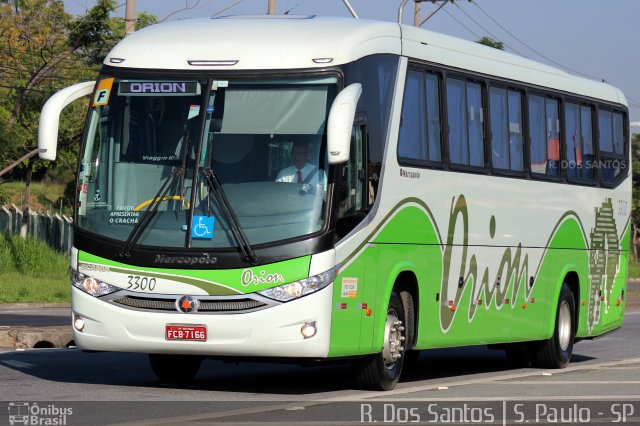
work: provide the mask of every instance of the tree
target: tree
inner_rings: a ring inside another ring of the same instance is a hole
[[[504,43],[487,36],[485,36],[475,42],[481,44],[501,50],[504,50]]]
[[[49,94],[87,74],[95,74],[95,68],[87,67],[76,52],[101,41],[109,13],[115,6],[112,0],[102,0],[85,15],[75,19],[64,11],[64,6],[61,0],[13,0],[0,3],[0,45],[2,81],[10,84],[4,84],[2,97],[3,137],[7,149],[3,150],[4,156],[21,157],[25,152],[32,151],[36,145],[37,125],[40,109]],[[22,167],[26,183],[24,212],[29,209],[31,183],[34,172],[50,167],[32,157],[27,159]],[[26,223],[21,233],[26,235]]]
[[[94,77],[96,68],[85,63],[77,54],[80,49],[100,41],[100,26],[104,24],[109,11],[115,7],[111,0],[102,0],[84,16],[75,19],[64,11],[63,3],[58,0],[11,0],[0,3],[0,72],[3,82],[0,95],[0,119],[2,129],[3,147],[10,148],[3,150],[0,165],[4,164],[8,159],[15,159],[36,146],[37,121],[41,106],[49,95],[72,82]]]
[[[120,18],[111,18],[110,14],[116,7],[115,0],[101,0],[83,16],[75,17],[65,12],[63,2],[59,0],[0,0],[0,170],[34,149],[37,144],[37,127],[41,108],[50,95],[63,88],[80,81],[95,80],[100,65],[106,54],[124,35],[124,21]],[[25,211],[28,207],[31,178],[36,174],[38,178],[47,175],[62,182],[73,181],[76,159],[87,103],[73,103],[63,113],[61,118],[57,161],[51,163],[38,161],[35,157],[26,160],[13,173],[14,177],[25,179],[27,183]],[[141,13],[141,27],[155,22],[155,16]]]

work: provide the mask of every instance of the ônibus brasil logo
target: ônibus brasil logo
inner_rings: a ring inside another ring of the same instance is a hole
[[[10,425],[66,425],[68,419],[73,413],[73,409],[69,407],[60,407],[53,404],[49,404],[42,406],[37,403],[21,402],[10,402],[8,406],[9,422]]]

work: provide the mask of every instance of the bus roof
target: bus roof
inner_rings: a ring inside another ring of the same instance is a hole
[[[134,33],[121,41],[109,54],[104,64],[113,65],[112,57],[125,59],[119,66],[136,68],[237,70],[282,69],[321,67],[350,62],[361,57],[377,53],[401,54],[400,29],[398,25],[387,22],[308,16],[234,16],[218,18],[201,18],[169,22],[150,26]],[[238,61],[234,66],[191,66],[188,61]],[[332,58],[332,63],[316,63],[312,60]]]
[[[180,20],[150,26],[128,36],[115,46],[105,59],[105,64],[117,67],[174,70],[246,70],[318,68],[347,63],[372,54],[383,53],[402,55],[433,63],[572,93],[627,105],[622,91],[604,83],[571,75],[563,71],[516,55],[469,41],[409,26],[388,22],[336,17],[276,15],[234,16]]]

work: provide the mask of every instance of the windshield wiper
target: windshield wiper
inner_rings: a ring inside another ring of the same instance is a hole
[[[188,129],[188,125],[184,124],[182,139],[182,156],[181,167],[177,168],[172,168],[169,178],[165,182],[158,191],[139,220],[134,226],[125,243],[122,249],[117,255],[121,258],[126,259],[130,257],[130,250],[136,243],[150,222],[157,210],[159,204],[167,194],[170,189],[172,184],[176,177],[180,176],[180,196],[183,197],[184,187],[184,182],[186,174],[187,160],[190,141]]]
[[[173,168],[169,177],[158,191],[139,220],[134,226],[125,243],[122,249],[118,254],[119,257],[125,259],[130,257],[130,250],[136,243],[156,212],[160,203],[167,194],[171,187],[171,185],[177,176],[185,177],[185,168]]]
[[[223,214],[227,220],[234,238],[243,255],[245,260],[254,265],[258,264],[258,259],[245,234],[241,228],[238,219],[233,210],[225,194],[219,181],[211,168],[205,168],[203,172],[210,191],[214,194]]]

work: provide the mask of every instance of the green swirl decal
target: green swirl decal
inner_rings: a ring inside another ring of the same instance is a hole
[[[590,276],[590,287],[588,317],[588,329],[590,334],[595,325],[599,323],[603,306],[606,312],[609,307],[609,302],[615,279],[620,267],[620,243],[613,213],[613,207],[610,197],[600,207],[595,209],[596,220],[595,225],[590,234],[590,256],[589,260]]]

